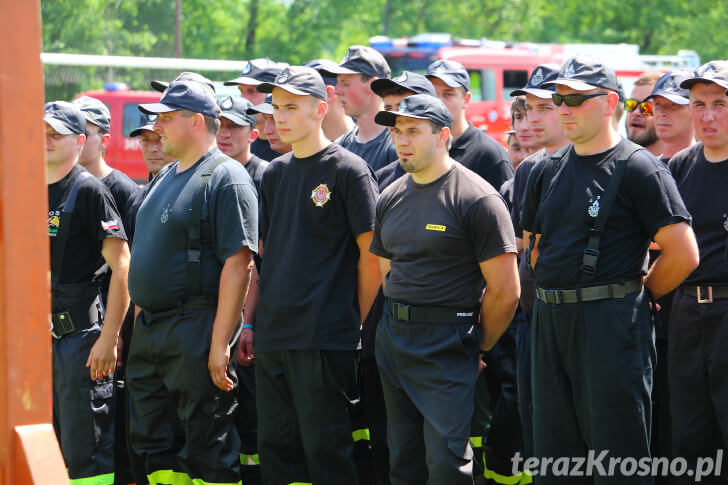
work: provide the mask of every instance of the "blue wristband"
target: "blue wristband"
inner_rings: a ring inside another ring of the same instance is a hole
[[[242,328],[243,330],[248,329],[254,329],[254,325],[250,324],[244,324]]]

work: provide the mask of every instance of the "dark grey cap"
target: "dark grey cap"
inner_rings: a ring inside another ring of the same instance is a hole
[[[259,92],[272,93],[275,86],[295,95],[310,95],[323,100],[327,100],[328,96],[324,82],[319,72],[312,68],[301,66],[290,66],[283,69],[273,82],[260,83],[256,88]]]
[[[470,81],[468,72],[463,65],[456,61],[442,60],[437,60],[429,65],[427,71],[426,77],[434,77],[439,79],[452,88],[463,87],[468,91],[470,91]]]
[[[530,94],[543,99],[551,99],[552,95],[555,91],[555,86],[551,85],[547,87],[542,87],[543,84],[556,79],[560,69],[560,66],[556,64],[544,64],[536,67],[532,72],[525,87],[512,92],[510,96],[516,96]]]
[[[317,60],[312,60],[305,63],[304,66],[312,68],[316,70],[321,74],[324,81],[326,85],[337,85],[337,80],[335,76],[326,75],[327,69],[333,68],[337,68],[339,66],[335,62],[328,59],[315,59]]]
[[[87,96],[81,96],[73,101],[72,104],[77,105],[84,115],[87,121],[99,127],[103,132],[108,133],[110,130],[110,121],[111,115],[108,107],[98,99]]]
[[[397,87],[408,90],[415,94],[428,94],[436,97],[436,92],[431,82],[424,75],[409,71],[404,71],[402,74],[392,79],[377,79],[371,83],[371,88],[378,96],[382,96],[382,92],[388,88]]]
[[[390,78],[391,70],[385,58],[376,50],[367,46],[355,45],[348,48],[345,56],[339,65],[321,69],[322,75],[331,76],[336,76],[340,74],[362,74],[373,77],[382,78]]]
[[[724,60],[715,60],[702,65],[696,69],[693,77],[682,82],[679,86],[686,89],[690,89],[694,84],[701,82],[703,83],[712,82],[728,90],[728,61]]]
[[[252,108],[252,104],[246,99],[239,96],[229,96],[217,101],[221,111],[220,113],[220,117],[225,118],[240,126],[255,126],[256,120],[254,115],[248,114],[248,109]]]
[[[128,136],[133,137],[140,136],[143,131],[154,131],[154,124],[158,118],[158,114],[149,114],[141,113],[141,122],[140,126],[133,130]]]
[[[194,72],[182,72],[172,81],[194,81],[202,83],[210,87],[214,94],[216,91],[214,84],[211,80],[206,77]],[[160,92],[164,92],[168,88],[170,83],[164,81],[154,80],[150,82],[152,88]]]
[[[44,121],[48,123],[56,132],[62,135],[79,134],[86,134],[86,118],[77,105],[63,101],[47,102],[44,107]]]
[[[441,126],[451,127],[452,123],[452,118],[446,106],[436,97],[425,94],[420,94],[404,97],[396,111],[380,111],[375,115],[375,123],[386,126],[395,126],[396,118],[399,116],[411,118],[429,120]]]
[[[684,70],[679,70],[667,73],[660,78],[655,84],[651,93],[645,100],[645,101],[657,96],[661,96],[679,105],[689,105],[689,90],[680,87],[681,83],[693,77],[693,72]]]
[[[198,81],[173,81],[164,93],[159,103],[139,104],[139,110],[144,113],[151,114],[156,114],[174,111],[184,109],[216,118],[218,118],[218,108],[215,94],[205,85]]]
[[[562,66],[557,76],[557,78],[551,81],[542,83],[542,87],[547,87],[551,85],[563,85],[579,91],[586,91],[598,88],[602,88],[614,91],[618,93],[621,92],[621,87],[618,81],[614,69],[604,64],[599,58],[588,55],[577,55],[567,60]]]
[[[242,71],[240,76],[232,80],[224,82],[226,86],[242,84],[256,86],[264,82],[273,82],[285,66],[285,65],[277,63],[267,58],[258,58],[246,62],[243,66]]]
[[[257,113],[271,115],[273,114],[272,98],[272,94],[268,94],[265,98],[264,102],[260,104],[248,108],[247,113],[252,115],[259,114]]]

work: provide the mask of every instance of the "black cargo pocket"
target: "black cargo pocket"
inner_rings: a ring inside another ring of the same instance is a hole
[[[113,423],[113,382],[110,378],[106,378],[92,383],[89,393],[91,412],[93,421],[94,443],[101,449],[105,449],[111,446],[114,442]]]

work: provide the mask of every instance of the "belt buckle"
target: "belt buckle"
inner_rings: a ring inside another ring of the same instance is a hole
[[[411,322],[410,315],[410,306],[399,303],[394,304],[395,313],[395,317],[399,320],[407,322]]]
[[[547,303],[552,304],[562,304],[562,296],[560,290],[544,290],[544,296]]]
[[[707,298],[702,298],[701,286],[697,285],[699,286],[696,286],[697,294],[697,303],[700,304],[711,303],[713,302],[712,287],[713,286],[708,286],[706,287],[708,291]]]

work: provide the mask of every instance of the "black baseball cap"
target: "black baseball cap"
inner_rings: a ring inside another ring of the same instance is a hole
[[[131,133],[130,131],[129,137],[133,137],[140,136],[143,131],[154,131],[154,124],[158,118],[158,115],[154,114],[149,114],[141,113],[141,125],[135,129]]]
[[[44,116],[43,120],[49,124],[56,132],[62,135],[81,134],[86,134],[86,118],[77,105],[63,101],[55,101],[44,104]]]
[[[371,88],[378,96],[382,96],[382,92],[387,89],[393,87],[399,87],[411,91],[415,94],[428,94],[432,96],[436,96],[436,92],[431,82],[424,75],[409,71],[404,71],[402,74],[392,79],[377,79],[371,83]]]
[[[151,114],[156,114],[185,109],[196,113],[200,113],[211,117],[218,118],[218,108],[215,95],[207,86],[198,81],[173,81],[165,91],[159,103],[139,104],[139,110],[144,113]]]
[[[375,115],[375,123],[386,126],[395,126],[396,118],[399,116],[417,119],[422,119],[429,120],[443,127],[451,127],[453,121],[448,109],[437,97],[425,94],[418,94],[403,98],[397,110],[398,111],[380,111]]]
[[[326,70],[332,68],[338,67],[338,64],[331,60],[327,59],[316,59],[307,62],[303,65],[317,70],[322,77],[326,85],[337,85],[337,80],[335,76],[326,75]]]
[[[340,64],[321,69],[321,75],[332,76],[336,76],[340,74],[363,74],[371,77],[384,78],[389,78],[391,74],[391,70],[387,62],[381,53],[368,46],[355,45],[350,47]]]
[[[275,62],[268,58],[258,58],[246,62],[243,66],[241,74],[238,78],[222,83],[227,86],[240,84],[256,86],[264,82],[273,82],[285,66]]]
[[[510,96],[516,96],[530,94],[543,99],[551,99],[552,95],[555,91],[555,86],[551,85],[547,87],[542,87],[543,84],[556,79],[560,69],[560,66],[556,64],[543,64],[536,67],[532,72],[525,87],[512,92]]]
[[[229,96],[222,99],[218,102],[221,111],[220,113],[220,117],[225,118],[240,126],[255,126],[256,122],[255,116],[248,113],[248,109],[252,107],[252,104],[246,99],[239,96]]]
[[[702,65],[696,69],[693,77],[689,79],[685,80],[680,83],[681,88],[689,89],[695,84],[701,82],[705,83],[710,82],[717,84],[723,88],[728,89],[728,61],[724,60],[715,60]]]
[[[327,100],[328,96],[324,82],[319,72],[312,68],[303,66],[290,66],[283,69],[273,82],[267,82],[259,84],[256,88],[259,92],[272,93],[275,86],[295,95],[310,95],[323,100]]]
[[[676,71],[668,72],[659,79],[654,86],[652,91],[645,101],[657,96],[661,96],[679,105],[689,105],[689,90],[680,87],[681,83],[693,77],[693,72],[684,70],[678,70]]]
[[[257,113],[271,115],[273,114],[272,98],[272,94],[268,94],[265,98],[263,103],[253,106],[247,109],[247,113],[252,115],[259,114]]]
[[[622,91],[614,69],[604,64],[599,58],[588,55],[577,55],[567,60],[561,67],[556,79],[542,83],[541,87],[545,88],[552,85],[563,85],[579,91],[586,91],[598,88],[602,88],[614,91],[618,93]]]
[[[99,127],[104,132],[108,133],[110,130],[110,121],[111,115],[107,106],[98,99],[87,96],[82,96],[71,102],[80,108],[87,121]]]
[[[206,77],[194,72],[182,72],[172,81],[194,81],[202,83],[210,87],[214,94],[216,91],[214,84],[211,80]],[[151,87],[157,91],[164,92],[168,88],[170,83],[164,81],[154,80],[150,82]]]
[[[427,71],[426,77],[434,77],[439,79],[452,88],[463,87],[468,91],[470,91],[470,80],[468,72],[463,65],[456,61],[444,60],[437,60],[429,65]]]

